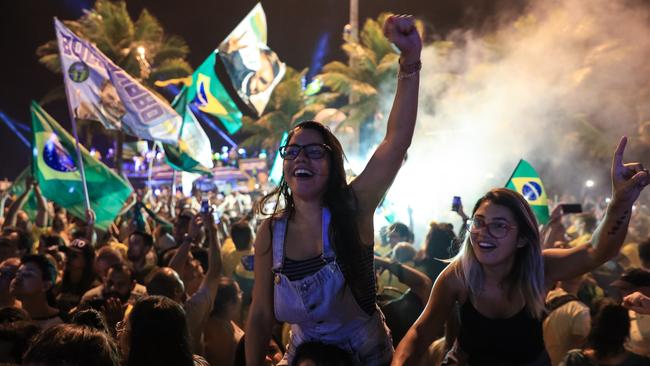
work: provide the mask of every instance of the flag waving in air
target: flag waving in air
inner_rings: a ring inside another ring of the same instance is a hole
[[[108,129],[122,129],[128,134],[148,140],[154,140],[176,145],[181,125],[182,119],[167,102],[154,94],[115,64],[91,43],[77,36],[55,17],[55,27],[69,105],[74,118],[100,121]]]
[[[33,174],[40,186],[43,196],[68,210],[72,214],[79,218],[85,218],[85,203],[81,175],[76,163],[75,140],[58,123],[37,104],[33,102],[31,107],[33,138]],[[89,195],[90,204],[96,216],[95,226],[106,231],[123,206],[132,191],[131,187],[120,177],[99,161],[92,157],[87,150],[80,146],[84,169]]]
[[[537,219],[540,224],[546,224],[550,216],[548,206],[546,191],[539,176],[533,167],[526,161],[521,159],[513,172],[511,177],[506,184],[506,188],[516,191],[522,195],[527,200]]]
[[[267,26],[265,14],[262,6],[259,2],[237,26],[219,46],[218,54],[225,67],[232,85],[241,99],[259,115],[261,115],[269,101],[271,93],[285,74],[286,66],[267,45]]]

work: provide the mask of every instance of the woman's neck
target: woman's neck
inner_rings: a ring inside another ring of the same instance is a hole
[[[494,286],[503,287],[506,285],[506,280],[510,274],[513,268],[514,264],[514,257],[506,261],[506,262],[491,266],[482,265],[483,270],[485,277],[485,284]]]
[[[294,196],[294,207],[296,214],[294,218],[301,222],[303,218],[316,218],[320,219],[322,209],[322,205],[320,201],[314,200],[303,200]]]

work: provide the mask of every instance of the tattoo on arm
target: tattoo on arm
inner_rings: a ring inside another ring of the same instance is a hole
[[[626,210],[616,221],[613,227],[608,231],[608,235],[612,236],[617,234],[621,228],[622,227],[623,227],[625,222],[628,217],[629,213],[629,210]]]

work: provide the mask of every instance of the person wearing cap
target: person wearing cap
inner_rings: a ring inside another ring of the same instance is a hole
[[[650,315],[641,314],[633,310],[629,310],[631,322],[630,325],[630,335],[628,340],[625,345],[628,350],[634,353],[648,357],[650,354]],[[618,280],[612,283],[612,286],[618,289],[622,297],[626,298],[637,291],[647,296],[650,295],[650,272],[639,268],[626,271]]]
[[[53,307],[54,301],[53,288],[56,281],[57,274],[55,266],[43,255],[26,255],[21,260],[21,264],[10,286],[11,293],[22,303],[22,307],[29,315],[32,320],[43,329],[45,329],[57,324],[63,323],[59,309]]]
[[[55,287],[56,299],[56,306],[62,311],[66,313],[78,305],[82,297],[86,292],[99,284],[94,271],[94,265],[95,253],[93,247],[87,240],[81,239],[74,239],[68,247],[63,247],[63,251],[66,253],[65,260],[65,265],[61,282]]]

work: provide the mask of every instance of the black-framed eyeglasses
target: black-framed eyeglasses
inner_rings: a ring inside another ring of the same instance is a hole
[[[313,144],[302,145],[294,144],[281,146],[279,149],[280,156],[285,160],[293,160],[297,158],[301,150],[304,150],[305,155],[310,159],[322,159],[327,152],[331,151],[331,149],[328,145],[320,143],[311,143]]]
[[[481,218],[472,218],[467,220],[467,230],[471,233],[475,234],[479,232],[484,229],[486,229],[490,235],[496,239],[500,239],[506,237],[511,230],[517,227],[516,225],[512,225],[506,222],[500,221],[487,222]]]

